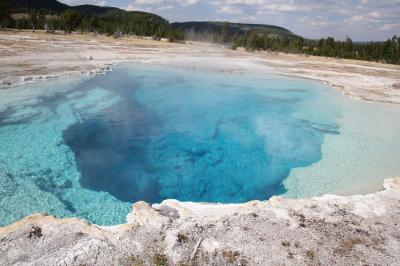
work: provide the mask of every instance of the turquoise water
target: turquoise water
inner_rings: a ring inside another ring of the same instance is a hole
[[[264,200],[274,195],[313,196],[326,191],[325,180],[321,179],[322,188],[313,192],[288,182],[295,169],[307,169],[324,160],[323,147],[327,138],[340,138],[343,130],[339,122],[343,115],[343,106],[353,105],[325,86],[316,82],[263,74],[231,74],[201,71],[178,70],[160,66],[134,65],[121,65],[104,75],[44,82],[22,86],[1,94],[0,117],[0,224],[7,224],[35,212],[46,212],[59,217],[77,216],[99,224],[114,224],[123,223],[132,203],[141,200],[154,203],[170,198],[186,201],[235,203],[257,199]],[[296,182],[307,177],[297,174]]]

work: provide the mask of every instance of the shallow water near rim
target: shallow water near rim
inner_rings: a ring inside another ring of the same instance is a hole
[[[123,223],[132,203],[140,200],[157,203],[169,198],[184,201],[234,203],[267,199],[273,195],[285,195],[291,197],[313,196],[348,189],[348,184],[334,174],[341,173],[341,159],[325,161],[341,147],[332,147],[332,143],[354,145],[354,123],[363,112],[375,114],[377,109],[397,115],[397,109],[383,105],[370,105],[345,98],[322,84],[312,81],[258,73],[232,74],[202,71],[181,70],[160,66],[123,64],[104,75],[59,80],[21,86],[11,92],[2,92],[3,101],[0,106],[0,225],[8,224],[34,212],[44,212],[61,217],[77,216],[98,224],[114,224]],[[357,138],[379,150],[385,145],[389,165],[382,175],[400,171],[399,143],[395,138],[397,127],[388,127],[396,120],[380,121],[386,133],[382,137],[358,132]],[[375,179],[356,168],[356,173],[369,182]],[[307,169],[317,168],[319,178],[309,177]],[[349,122],[345,118],[350,111],[355,118]],[[361,160],[363,151],[359,151],[356,159]],[[375,126],[368,132],[374,132]]]

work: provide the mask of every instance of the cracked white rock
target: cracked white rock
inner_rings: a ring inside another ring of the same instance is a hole
[[[144,202],[135,203],[131,212],[127,217],[127,224],[112,226],[98,226],[75,218],[67,219],[59,219],[41,214],[35,214],[13,224],[0,229],[0,265],[133,265],[137,264],[150,265],[167,261],[171,266],[181,263],[201,265],[302,265],[306,264],[341,265],[375,264],[380,265],[396,265],[400,258],[400,178],[385,179],[385,190],[371,194],[345,197],[330,195],[308,199],[293,200],[275,197],[268,201],[254,201],[242,204],[207,204],[166,200],[160,204],[150,205]],[[40,228],[41,234],[29,236],[33,227]]]

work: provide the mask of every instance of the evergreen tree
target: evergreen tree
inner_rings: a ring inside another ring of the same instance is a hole
[[[229,30],[230,30],[229,24],[228,22],[224,22],[222,30],[222,42],[225,43],[229,43],[231,41],[230,34]]]
[[[33,31],[34,33],[37,28],[38,24],[38,15],[36,11],[35,10],[31,10],[30,15],[29,13],[29,17],[30,23]]]
[[[77,28],[80,23],[80,16],[78,12],[74,10],[70,9],[67,9],[61,16],[62,25],[65,32],[70,33]]]
[[[2,27],[7,27],[10,19],[10,4],[8,0],[0,0],[0,29],[4,28]]]

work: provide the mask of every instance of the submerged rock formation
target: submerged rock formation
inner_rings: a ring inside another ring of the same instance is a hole
[[[400,178],[386,179],[384,184],[385,190],[372,194],[346,197],[329,195],[310,199],[290,200],[275,196],[268,201],[254,201],[243,204],[216,204],[186,203],[170,200],[151,206],[144,202],[134,203],[132,213],[128,214],[126,224],[108,227],[95,225],[75,218],[62,220],[43,214],[35,214],[11,225],[0,228],[0,265],[305,265],[396,265],[400,260]]]

